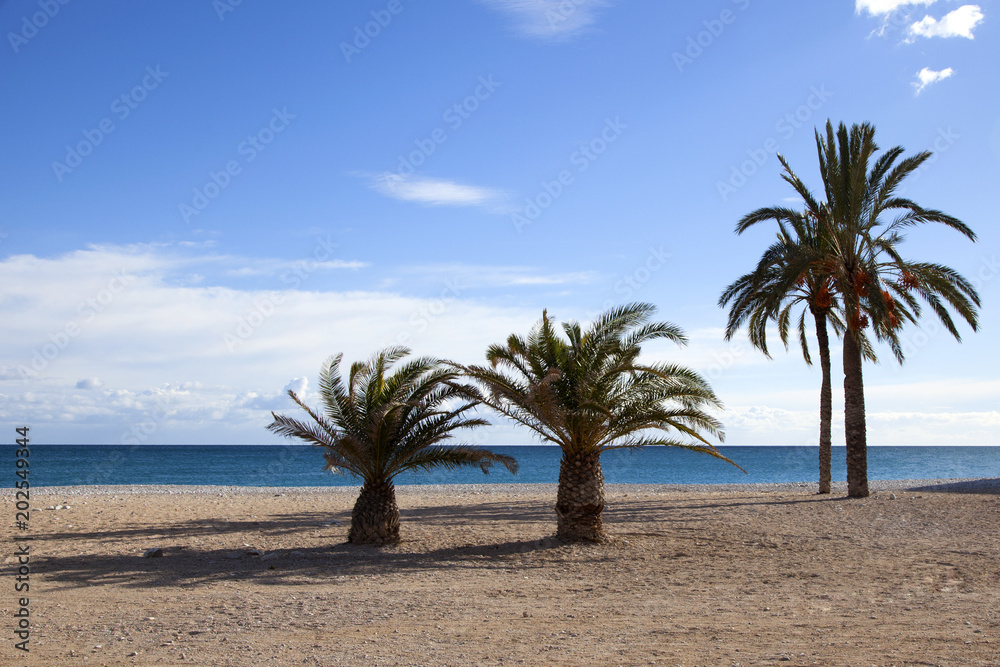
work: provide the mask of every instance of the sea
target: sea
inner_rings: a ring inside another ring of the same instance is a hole
[[[104,445],[30,445],[27,474],[16,476],[14,445],[0,445],[0,487],[13,488],[26,475],[31,487],[78,485],[206,485],[268,487],[360,486],[358,478],[326,472],[321,449],[302,445],[154,445],[132,446]],[[607,451],[602,456],[602,467],[607,484],[719,484],[816,482],[818,478],[818,446],[719,446],[719,451],[742,467],[746,473],[725,462],[706,455],[675,448],[659,447]],[[972,478],[1000,478],[1000,446],[874,446],[868,449],[869,480]],[[491,446],[491,450],[513,456],[520,464],[516,476],[496,465],[487,475],[477,468],[404,473],[395,478],[398,485],[520,483],[557,483],[561,453],[559,447],[541,445]],[[833,447],[833,481],[846,480],[845,447]]]

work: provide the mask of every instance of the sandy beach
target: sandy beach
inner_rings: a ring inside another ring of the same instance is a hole
[[[840,484],[830,497],[816,496],[812,485],[695,487],[609,485],[605,522],[612,539],[608,544],[571,544],[555,539],[554,485],[399,486],[403,543],[381,550],[344,544],[357,488],[72,487],[31,490],[30,655],[13,649],[14,503],[12,489],[4,491],[4,594],[0,600],[5,627],[0,663],[7,665],[467,665],[471,664],[620,665],[1000,665],[1000,480],[940,481],[874,482],[872,498],[848,501]],[[156,547],[163,557],[142,557]]]

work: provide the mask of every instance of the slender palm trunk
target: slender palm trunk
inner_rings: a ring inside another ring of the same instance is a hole
[[[821,363],[822,381],[820,399],[819,467],[819,494],[829,494],[831,490],[831,457],[832,397],[831,374],[831,362],[825,310],[815,309],[814,314]]]
[[[399,543],[399,533],[400,513],[396,502],[394,486],[391,481],[366,481],[353,508],[351,525],[347,540],[352,543],[379,546]]]
[[[861,350],[852,332],[848,329],[844,336],[844,352],[843,356],[845,405],[845,429],[848,493],[849,497],[865,497],[869,496],[867,469],[866,423]]]
[[[606,539],[602,523],[602,512],[605,506],[604,489],[604,480],[600,462],[600,452],[577,453],[564,450],[561,462],[556,508],[558,524],[557,535],[562,538],[600,542]]]

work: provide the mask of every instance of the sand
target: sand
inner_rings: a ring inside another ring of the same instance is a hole
[[[69,487],[31,490],[30,654],[14,650],[15,574],[12,490],[4,492],[1,665],[648,665],[999,665],[1000,658],[1000,481],[875,483],[872,498],[846,500],[842,484],[828,497],[814,495],[812,485],[717,487],[609,486],[605,521],[612,538],[608,544],[571,544],[555,539],[554,485],[399,487],[403,544],[382,550],[344,544],[356,489],[245,489],[226,487]],[[163,558],[142,557],[150,548],[162,548]]]

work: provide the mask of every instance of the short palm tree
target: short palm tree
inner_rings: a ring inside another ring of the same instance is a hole
[[[903,180],[918,169],[932,154],[927,151],[899,160],[905,150],[897,145],[876,158],[875,128],[867,123],[847,128],[842,122],[836,131],[828,120],[824,135],[816,131],[816,141],[825,198],[822,204],[786,164],[784,177],[820,221],[824,247],[817,269],[830,277],[832,291],[840,295],[845,327],[843,354],[845,405],[845,437],[847,449],[848,495],[855,498],[869,495],[867,473],[867,438],[863,379],[863,363],[867,345],[865,331],[870,324],[878,340],[888,343],[898,361],[904,361],[898,334],[905,322],[915,322],[921,313],[920,301],[927,303],[952,335],[962,340],[947,307],[951,308],[976,331],[980,298],[971,284],[958,273],[944,265],[906,261],[898,253],[905,229],[927,223],[939,223],[955,229],[974,242],[975,234],[964,223],[938,210],[924,208],[897,193]]]
[[[562,451],[556,506],[559,537],[604,541],[602,514],[605,502],[600,455],[609,449],[661,445],[681,447],[728,461],[708,440],[703,433],[723,439],[722,425],[707,411],[722,405],[705,380],[692,370],[670,363],[641,364],[638,359],[642,342],[663,338],[684,345],[687,339],[676,325],[648,321],[655,308],[647,304],[630,304],[602,313],[585,332],[577,322],[563,323],[564,339],[545,312],[526,338],[512,334],[503,345],[490,345],[485,356],[490,366],[456,366],[479,384],[481,391],[470,390],[470,396],[510,419],[530,429],[543,440],[559,445]]]
[[[346,385],[338,371],[342,355],[333,356],[321,368],[318,391],[323,407],[322,413],[312,410],[291,390],[288,395],[311,417],[311,423],[272,413],[274,420],[268,427],[270,431],[286,437],[294,437],[325,449],[326,469],[354,474],[364,481],[353,510],[348,539],[351,543],[380,545],[399,542],[399,511],[395,497],[394,478],[404,471],[479,466],[485,474],[495,462],[516,473],[517,464],[513,458],[463,444],[446,444],[455,430],[486,425],[486,420],[466,416],[475,403],[465,400],[458,372],[435,359],[424,357],[408,360],[389,374],[391,367],[411,353],[406,347],[389,347],[375,354],[369,361],[352,363]]]

